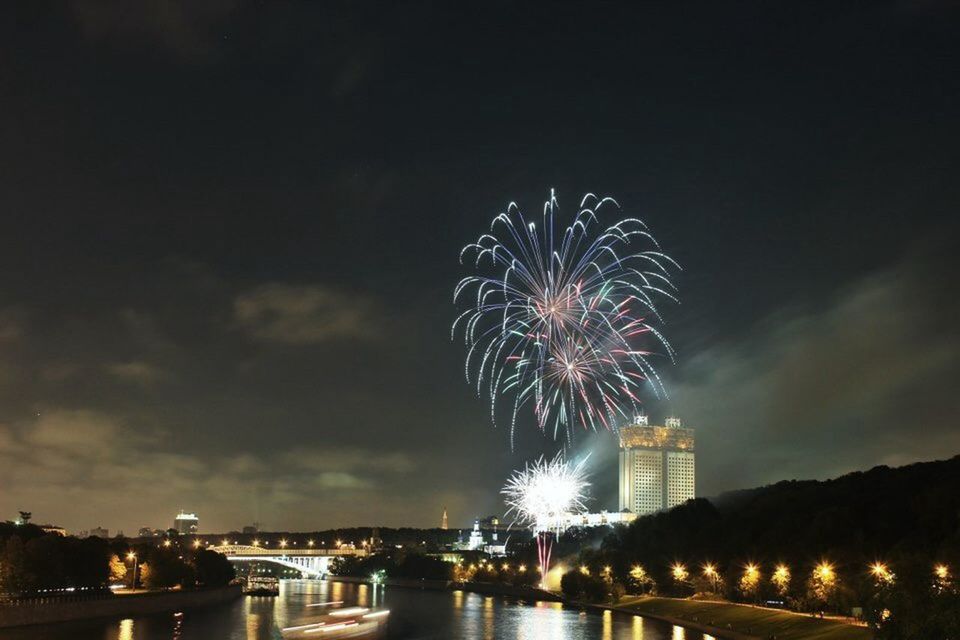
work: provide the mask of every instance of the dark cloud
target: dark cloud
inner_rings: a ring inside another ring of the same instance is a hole
[[[960,314],[960,303],[955,296],[945,295],[939,283],[959,266],[952,247],[917,255],[829,294],[828,302],[795,303],[764,318],[742,341],[713,347],[691,356],[678,373],[673,395],[676,408],[699,433],[698,486],[706,494],[788,478],[823,478],[879,464],[898,465],[917,460],[943,458],[960,451],[960,433],[955,418],[959,408],[953,388],[960,377],[960,335],[954,321]]]
[[[121,380],[143,385],[149,385],[154,383],[163,377],[163,372],[156,366],[144,361],[129,361],[131,362],[114,363],[106,366],[107,372]]]
[[[490,426],[488,406],[463,379],[462,345],[449,339],[458,248],[477,237],[511,199],[533,214],[551,186],[567,213],[583,191],[608,193],[646,222],[681,265],[681,305],[666,311],[679,365],[662,365],[674,404],[647,399],[655,420],[674,410],[699,430],[700,490],[709,493],[789,476],[822,476],[869,464],[956,453],[953,431],[956,333],[943,319],[956,314],[950,265],[938,269],[930,252],[904,256],[904,247],[954,217],[960,202],[958,148],[957,24],[938,3],[883,3],[867,7],[809,3],[702,3],[695,12],[665,3],[554,7],[544,3],[456,6],[449,3],[57,2],[0,3],[0,206],[6,224],[0,242],[0,519],[23,509],[71,528],[163,526],[180,506],[198,510],[205,528],[232,529],[257,519],[275,527],[434,524],[445,505],[454,524],[503,509],[497,490],[512,468],[559,447],[522,413],[513,450],[507,428]],[[604,432],[576,443],[591,456],[598,506],[616,506],[616,439]]]
[[[34,419],[13,425],[0,425],[0,484],[19,487],[16,501],[38,505],[38,510],[79,526],[93,526],[98,521],[129,527],[139,523],[160,526],[157,513],[172,514],[181,507],[198,509],[204,516],[206,530],[229,530],[256,518],[279,525],[304,528],[318,525],[314,513],[349,508],[354,502],[375,500],[400,476],[422,463],[398,452],[343,447],[315,442],[300,444],[291,442],[273,451],[213,455],[196,452],[184,436],[135,424],[131,420],[89,410],[49,410]],[[402,505],[384,509],[379,517],[395,520],[402,516]],[[98,513],[104,517],[91,523]]]
[[[129,46],[158,48],[181,58],[195,60],[211,57],[226,34],[221,22],[238,8],[238,0],[205,0],[201,2],[186,0],[149,0],[131,3],[120,0],[97,1],[74,0],[71,4],[76,20],[85,36],[93,41],[112,40]]]
[[[375,306],[372,300],[363,295],[340,292],[325,286],[311,285],[289,285],[272,283],[241,294],[234,300],[234,316],[239,326],[257,339],[293,345],[315,344],[338,339],[369,338],[375,335],[373,318]]]

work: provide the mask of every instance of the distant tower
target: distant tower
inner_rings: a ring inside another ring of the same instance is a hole
[[[173,530],[174,528],[179,534],[184,535],[196,534],[198,530],[198,516],[194,513],[188,513],[181,510],[175,517]]]
[[[633,425],[621,428],[620,433],[619,503],[621,510],[628,510],[638,515],[652,513],[675,506],[695,497],[695,474],[694,429],[684,428],[680,419],[673,417],[667,419],[664,426],[649,426],[645,416],[640,416]]]
[[[448,530],[448,518],[447,509],[444,507],[442,515],[441,526],[441,530]]]

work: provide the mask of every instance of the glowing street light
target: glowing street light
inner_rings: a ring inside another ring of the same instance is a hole
[[[258,539],[254,539],[252,542],[252,546],[257,547],[261,546],[260,545],[260,541]]]
[[[169,547],[171,546],[171,542],[169,539],[165,539],[163,543],[163,546],[168,548]]]
[[[583,564],[580,568],[580,572],[584,575],[589,575],[589,570],[587,566]]]
[[[716,592],[719,579],[719,574],[716,568],[716,566],[709,562],[708,562],[703,565],[703,572],[704,576],[710,580],[714,592]]]
[[[679,582],[683,582],[687,580],[689,574],[688,573],[685,566],[681,563],[676,563],[672,566],[671,571],[672,575],[675,581]]]
[[[282,539],[279,541],[279,545],[281,548],[285,548],[287,545],[287,541],[286,539]]]
[[[518,568],[518,571],[522,573],[526,571],[526,567],[524,564],[520,564]]]
[[[934,567],[934,572],[937,578],[941,580],[945,580],[949,578],[949,570],[946,564],[939,564]]]
[[[832,584],[835,579],[835,574],[833,566],[827,562],[821,562],[815,569],[817,576],[826,584]]]
[[[310,539],[309,541],[308,539],[308,546],[313,547],[314,545],[314,540]]]
[[[222,545],[225,546],[229,546],[230,543],[229,540],[225,539],[222,540]]]
[[[787,594],[791,577],[790,571],[787,565],[783,564],[780,564],[776,566],[771,578],[771,582],[776,586],[777,591],[781,596],[785,596]]]
[[[887,566],[883,563],[878,561],[870,566],[870,570],[873,575],[879,582],[888,583],[892,583],[894,579],[894,574],[892,574]]]
[[[138,559],[136,554],[132,551],[127,554],[127,560],[132,560],[134,564],[131,585],[131,589],[135,589],[136,584],[137,562]]]

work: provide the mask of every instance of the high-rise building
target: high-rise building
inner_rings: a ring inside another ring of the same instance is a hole
[[[443,508],[441,523],[441,530],[448,530],[448,516],[446,507]]]
[[[673,507],[695,497],[695,472],[694,429],[684,428],[679,418],[668,418],[663,426],[649,426],[646,416],[640,416],[634,424],[620,429],[619,477],[620,510],[626,509],[638,515],[644,515]]]
[[[182,535],[197,534],[199,521],[197,515],[193,513],[188,513],[181,510],[175,518],[173,529]]]

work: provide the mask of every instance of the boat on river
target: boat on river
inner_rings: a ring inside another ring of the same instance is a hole
[[[247,595],[260,596],[279,596],[279,581],[276,577],[268,576],[252,576],[247,578],[246,584],[243,589],[243,593]]]
[[[370,639],[382,638],[385,634],[389,610],[355,606],[332,609],[311,621],[285,628],[281,630],[282,637],[286,640],[305,638],[347,638]]]

